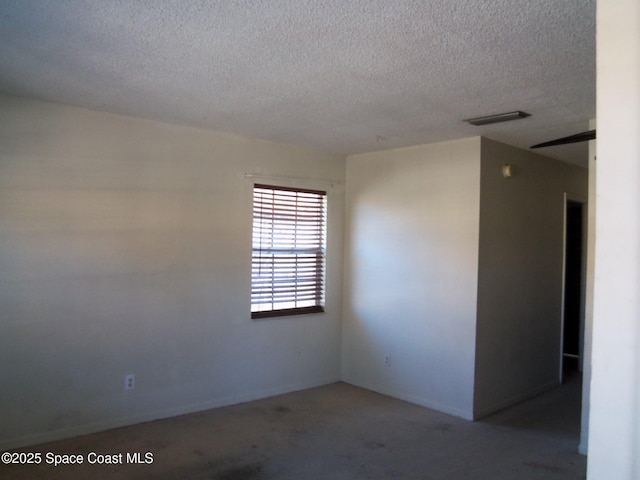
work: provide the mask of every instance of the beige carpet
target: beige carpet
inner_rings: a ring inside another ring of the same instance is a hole
[[[229,407],[104,432],[19,450],[42,453],[42,464],[35,466],[0,466],[0,479],[117,479],[256,480],[279,479],[303,480],[380,479],[480,479],[484,480],[585,479],[586,458],[577,453],[580,416],[580,381],[575,381],[530,401],[479,422],[469,422],[341,383]],[[46,463],[46,453],[83,455],[84,464],[54,466]],[[118,460],[121,452],[123,465],[88,464],[88,458]],[[140,461],[152,459],[151,463],[127,464],[127,454],[140,454]]]

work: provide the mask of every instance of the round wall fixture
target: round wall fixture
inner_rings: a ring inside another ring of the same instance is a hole
[[[502,173],[503,177],[508,179],[512,177],[513,175],[513,166],[510,164],[504,164],[502,167]]]

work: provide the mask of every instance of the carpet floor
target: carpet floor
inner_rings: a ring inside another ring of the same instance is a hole
[[[476,479],[504,480],[585,479],[587,458],[577,453],[580,427],[580,380],[574,380],[536,398],[477,422],[469,422],[343,383],[335,384],[228,407],[121,428],[17,450],[24,452],[42,452],[41,465],[0,465],[0,480],[76,479],[227,480],[355,480],[402,479],[441,480]],[[83,455],[82,465],[54,465],[47,463],[45,455]],[[88,463],[111,460],[116,463]]]

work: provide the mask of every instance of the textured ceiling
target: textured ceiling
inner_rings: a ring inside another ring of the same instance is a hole
[[[481,135],[520,147],[587,130],[589,118],[595,118],[595,0],[279,0],[0,0],[0,92],[5,93],[296,144],[347,154]],[[525,120],[480,127],[466,125],[462,119],[520,109],[533,114]],[[585,165],[586,144],[548,148],[540,153]]]

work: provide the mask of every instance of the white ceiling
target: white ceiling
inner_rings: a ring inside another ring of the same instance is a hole
[[[595,118],[595,0],[55,0],[0,0],[0,89],[2,93],[40,99],[312,147],[343,154],[363,152],[480,135],[520,147],[587,130],[589,118]],[[481,127],[469,126],[462,119],[521,109],[533,115],[527,119]],[[543,154],[586,165],[586,143],[540,150]]]

